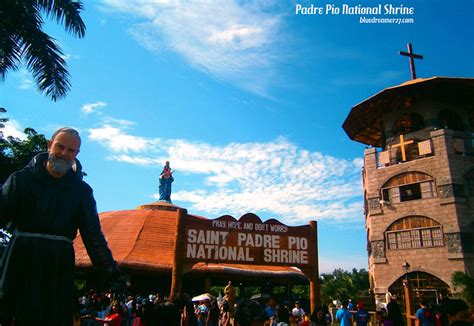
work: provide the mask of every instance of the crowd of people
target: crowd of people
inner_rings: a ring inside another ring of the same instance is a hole
[[[159,293],[146,295],[115,296],[111,291],[99,293],[95,291],[90,291],[78,297],[77,304],[78,304],[74,321],[75,325],[92,326],[98,325],[119,326],[172,325],[180,325],[187,320],[192,319],[193,315],[193,308],[190,301],[185,297],[171,301]]]
[[[99,325],[116,326],[144,326],[161,325],[174,326],[227,326],[231,325],[240,326],[327,326],[333,325],[350,326],[365,326],[369,325],[378,326],[400,326],[408,325],[396,300],[390,299],[386,306],[377,312],[369,312],[361,301],[354,305],[349,301],[343,301],[338,307],[330,308],[326,305],[316,306],[312,313],[306,313],[298,300],[292,305],[285,302],[280,303],[272,296],[267,301],[244,299],[239,301],[234,305],[229,304],[228,297],[207,295],[196,300],[186,295],[170,300],[159,293],[147,295],[138,295],[123,297],[117,297],[110,292],[100,293],[90,291],[77,299],[78,307],[74,325],[93,326]],[[430,307],[427,302],[421,300],[413,321],[416,326],[462,326],[473,325],[470,308],[464,301],[456,299],[447,301],[440,305]]]
[[[75,318],[75,325],[91,326],[100,325],[117,326],[182,325],[199,326],[258,325],[276,325],[280,326],[289,325],[307,326],[318,325],[331,325],[332,317],[326,304],[316,308],[312,314],[307,315],[297,300],[293,306],[284,303],[279,305],[275,298],[271,297],[265,305],[258,301],[252,300],[241,300],[235,306],[229,303],[229,296],[219,297],[208,296],[199,300],[193,300],[187,294],[172,301],[160,294],[138,295],[124,297],[116,296],[109,291],[101,293],[90,291],[79,296],[77,300],[77,312]]]
[[[331,325],[333,317],[327,305],[317,306],[310,315],[306,313],[299,301],[295,301],[293,306],[286,303],[279,304],[274,297],[270,297],[264,305],[260,300],[241,300],[235,306],[229,303],[230,296],[218,297],[208,296],[199,300],[194,300],[186,295],[171,301],[159,294],[129,296],[125,297],[116,297],[111,292],[99,293],[91,291],[78,298],[78,309],[75,320],[78,325],[90,326],[95,325],[122,326],[167,325],[215,326],[240,325],[260,325],[283,326],[287,325],[308,326],[322,326]],[[336,315],[335,321],[339,321],[343,325],[352,325],[352,315],[347,309],[348,305],[343,305]],[[369,319],[368,314],[361,304],[358,304],[358,311],[354,316],[358,326],[366,326]]]

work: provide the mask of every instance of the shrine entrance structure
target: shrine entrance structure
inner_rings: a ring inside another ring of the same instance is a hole
[[[309,225],[293,227],[287,226],[274,219],[263,222],[258,216],[249,213],[242,216],[239,220],[227,215],[212,220],[200,218],[188,215],[185,210],[181,210],[178,217],[174,261],[172,276],[171,297],[175,296],[181,292],[183,275],[191,270],[193,265],[198,262],[215,263],[242,264],[264,266],[291,266],[299,268],[310,281],[310,301],[312,310],[320,301],[320,295],[317,244],[317,225],[316,221],[310,221]]]
[[[237,219],[228,215],[213,219],[189,214],[187,210],[167,202],[158,202],[142,205],[136,209],[106,212],[100,214],[101,227],[110,248],[120,268],[129,278],[136,291],[157,291],[161,293],[170,293],[171,298],[181,293],[196,294],[209,291],[211,285],[224,285],[231,279],[236,285],[269,287],[286,285],[289,290],[293,284],[306,284],[309,279],[311,305],[311,309],[320,301],[318,276],[317,223],[311,220],[307,225],[292,227],[273,219],[264,222],[256,215],[249,213]],[[76,255],[76,270],[85,278],[91,277],[92,265],[80,237],[77,237],[74,244]]]

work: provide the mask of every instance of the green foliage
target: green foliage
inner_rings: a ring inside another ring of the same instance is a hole
[[[259,287],[254,287],[250,286],[243,288],[244,287],[235,286],[234,288],[236,292],[236,297],[243,297],[248,298],[255,294],[261,293],[261,288]],[[219,293],[223,295],[224,295],[224,290],[225,286],[211,286],[210,291],[211,294],[217,297],[219,296]]]
[[[246,287],[242,289],[239,288],[240,296],[243,297],[249,298],[255,294],[261,293],[259,292],[261,291],[260,287]]]
[[[458,271],[454,273],[453,273],[451,281],[452,281],[453,286],[462,288],[461,289],[461,291],[458,291],[458,295],[463,299],[469,303],[474,305],[474,278],[473,278],[462,272]]]
[[[332,274],[323,274],[320,276],[321,288],[321,296],[322,302],[331,302],[334,300],[340,300],[351,299],[355,300],[361,296],[365,296],[369,287],[369,277],[368,272],[364,269],[358,270],[354,268],[351,272],[340,269],[334,270]]]
[[[309,285],[294,285],[292,289],[292,294],[294,298],[299,300],[308,299],[309,301],[310,295]]]
[[[273,294],[277,296],[281,296],[287,294],[288,290],[287,286],[275,286],[273,289]]]
[[[211,286],[209,293],[216,297],[218,297],[220,293],[221,294],[223,295],[224,293],[224,287],[222,286]]]
[[[4,123],[8,121],[10,119],[6,118],[0,118],[0,128],[4,128],[5,127]],[[0,113],[4,113],[7,111],[2,107],[0,107]],[[0,129],[0,139],[4,138],[3,137],[3,135]]]
[[[77,292],[80,292],[85,290],[87,285],[86,280],[80,279],[75,279],[74,282],[74,286]]]
[[[334,300],[339,300],[350,299],[354,302],[361,300],[367,304],[371,302],[368,291],[370,287],[369,282],[369,273],[364,269],[357,270],[355,267],[352,271],[346,271],[342,269],[336,269],[330,274],[321,274],[320,278],[321,292],[321,299],[323,303],[330,303]],[[310,296],[309,284],[304,285],[296,285],[292,286],[292,292],[288,293],[288,286],[275,286],[272,293],[266,293],[275,296],[279,302],[283,302],[287,300],[309,300]],[[260,287],[246,287],[242,289],[236,286],[237,297],[249,297],[254,294],[266,292]],[[217,296],[219,291],[223,292],[223,287],[211,287],[211,293]]]
[[[8,1],[2,0],[0,4],[0,80],[4,79],[8,71],[18,70],[21,62],[25,63],[27,69],[31,72],[40,92],[45,94],[54,101],[65,96],[70,87],[68,70],[64,55],[57,41],[43,31],[44,21],[42,16],[47,16],[63,26],[65,30],[74,36],[81,38],[85,36],[85,25],[80,15],[83,9],[82,1],[76,0],[46,0],[36,1],[26,0]]]
[[[6,138],[0,138],[0,184],[3,184],[11,173],[21,169],[28,164],[29,161],[38,153],[47,151],[47,140],[44,135],[37,133],[33,128],[26,128],[24,131],[27,137],[25,140],[18,139],[10,136]]]

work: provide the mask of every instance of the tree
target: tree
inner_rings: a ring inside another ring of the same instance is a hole
[[[9,119],[1,117],[0,120],[0,187],[6,180],[10,174],[24,167],[31,159],[36,154],[47,150],[47,141],[44,135],[37,133],[33,128],[25,128],[24,133],[28,136],[24,141],[11,136],[4,138],[1,129],[5,128],[4,123]],[[0,228],[0,256],[1,258],[11,235],[6,231]],[[5,109],[0,107],[0,113],[6,113]]]
[[[320,278],[321,286],[321,296],[323,302],[330,302],[334,300],[354,299],[358,298],[362,294],[366,294],[369,287],[369,279],[368,272],[364,269],[358,270],[354,268],[351,272],[340,269],[334,270],[332,274],[321,274]]]
[[[22,60],[33,75],[39,91],[54,101],[64,97],[70,89],[69,75],[63,53],[56,41],[42,30],[44,22],[42,18],[43,14],[63,25],[66,31],[77,37],[82,38],[85,34],[85,25],[80,15],[83,8],[82,2],[73,0],[1,0],[0,5],[0,79],[4,80],[7,72],[11,70],[17,70]]]
[[[10,136],[6,138],[0,139],[0,185],[4,183],[10,174],[21,169],[28,164],[29,161],[38,153],[47,151],[47,140],[44,135],[37,133],[33,128],[27,128],[23,131],[28,137],[24,140],[23,140]]]
[[[453,285],[457,287],[461,287],[461,291],[459,291],[460,296],[466,301],[471,304],[473,304],[474,302],[474,279],[465,273],[458,271],[453,273],[452,278],[451,280]]]
[[[5,124],[3,124],[9,120],[10,119],[6,118],[0,118],[0,129],[3,128],[5,127]],[[4,113],[7,111],[2,107],[0,107],[0,113]],[[3,132],[0,130],[0,142],[3,138]]]

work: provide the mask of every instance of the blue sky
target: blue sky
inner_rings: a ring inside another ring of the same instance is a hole
[[[299,1],[302,6],[352,6],[371,7],[388,4],[415,8],[412,15],[331,15],[296,15],[296,1],[203,1],[97,0],[86,2],[83,16],[87,29],[85,39],[75,39],[50,22],[45,29],[61,44],[71,75],[72,89],[66,98],[54,104],[36,90],[30,73],[24,69],[8,73],[5,81],[0,83],[0,106],[5,107],[10,121],[3,133],[18,136],[22,128],[31,127],[49,137],[56,128],[66,125],[79,129],[83,138],[82,150],[78,157],[88,175],[86,180],[94,189],[99,211],[130,209],[154,201],[158,190],[158,176],[165,161],[170,160],[174,173],[172,201],[192,213],[212,218],[227,214],[239,217],[249,211],[264,219],[275,218],[289,225],[302,225],[317,219],[319,226],[320,270],[327,273],[336,268],[368,268],[360,175],[364,145],[351,141],[340,128],[351,107],[387,87],[399,84],[410,79],[408,58],[398,56],[398,51],[406,51],[406,43],[411,42],[415,52],[425,56],[416,62],[418,76],[474,77],[474,0],[443,1],[433,0],[380,1],[376,0],[341,0]],[[371,18],[412,18],[414,22],[404,24],[360,23],[360,16]]]

